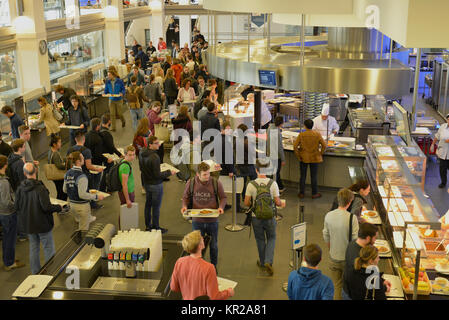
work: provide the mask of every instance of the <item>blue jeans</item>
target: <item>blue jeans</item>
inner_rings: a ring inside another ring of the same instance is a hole
[[[70,146],[74,146],[76,143],[75,139],[76,131],[78,130],[71,129],[69,130],[70,142]]]
[[[99,190],[102,174],[103,173],[93,174],[89,173],[88,182],[89,189],[94,189]],[[98,207],[98,204],[96,203],[97,202],[93,200],[91,201],[90,202],[90,207],[94,209]]]
[[[3,261],[4,265],[8,267],[14,264],[15,260],[15,251],[17,232],[17,215],[18,214],[14,213],[9,215],[0,215],[0,222],[2,226],[3,234],[2,246],[3,252]]]
[[[160,209],[162,201],[163,193],[163,183],[156,185],[145,185],[146,196],[145,209],[144,213],[145,215],[145,222],[146,228],[153,229],[160,229],[159,223]]]
[[[304,194],[305,190],[305,184],[307,173],[307,167],[310,166],[311,181],[312,191],[312,195],[318,194],[317,179],[318,163],[308,163],[300,162],[300,188],[299,192],[300,194]]]
[[[273,264],[274,252],[276,236],[276,222],[275,218],[264,220],[258,219],[253,216],[252,219],[252,223],[255,237],[258,249],[260,263],[263,265],[266,263]]]
[[[218,221],[216,222],[211,222],[207,223],[197,222],[194,219],[192,222],[192,226],[193,230],[200,230],[202,236],[208,235],[211,237],[210,244],[210,256],[211,262],[215,267],[217,266],[218,258]]]
[[[136,131],[138,123],[138,121],[144,117],[144,113],[143,108],[135,109],[131,109],[130,107],[130,113],[132,121],[132,126],[134,130],[135,131]]]
[[[30,234],[28,235],[29,239],[30,249],[30,265],[32,274],[38,274],[41,268],[40,259],[40,243],[42,242],[44,252],[45,262],[46,263],[54,256],[55,252],[55,247],[53,238],[52,231],[46,232],[48,233]]]

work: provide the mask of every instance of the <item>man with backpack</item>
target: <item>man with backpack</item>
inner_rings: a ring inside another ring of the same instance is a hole
[[[135,199],[135,192],[134,194],[135,185],[133,173],[131,163],[135,158],[135,148],[131,145],[126,147],[124,160],[120,161],[118,164],[118,177],[121,184],[121,190],[118,191],[118,195],[120,200],[120,205],[126,204],[128,208],[131,208],[133,203]],[[114,166],[113,168],[110,170],[114,170]]]
[[[359,227],[358,221],[356,216],[347,211],[354,198],[353,192],[346,188],[339,190],[337,195],[338,201],[338,208],[327,213],[324,220],[323,239],[328,244],[330,259],[329,268],[331,272],[331,278],[335,287],[334,296],[334,300],[341,300],[342,294],[343,275],[345,268],[345,254],[349,243],[357,238]]]
[[[196,176],[188,181],[186,184],[183,196],[183,203],[181,213],[184,214],[188,209],[218,209],[219,215],[223,214],[227,199],[222,183],[210,177],[210,166],[206,163],[203,162],[198,165],[198,170]],[[210,239],[210,256],[211,262],[217,271],[218,255],[218,218],[198,218],[194,217],[192,221],[192,226],[193,230],[200,230],[203,237],[208,235]]]
[[[25,180],[25,176],[23,172],[24,161],[25,145],[25,141],[22,139],[16,139],[12,142],[11,146],[14,152],[10,154],[8,158],[8,167],[6,173],[9,178],[13,191],[15,192],[21,181]]]
[[[131,117],[133,130],[136,131],[138,121],[144,117],[143,106],[143,101],[150,102],[144,94],[142,87],[137,85],[137,77],[134,75],[130,77],[131,84],[126,90],[126,97],[130,110]]]
[[[282,203],[279,196],[279,188],[276,182],[266,176],[265,170],[269,167],[269,163],[263,164],[257,160],[256,167],[257,178],[248,184],[244,202],[246,206],[251,207],[252,215],[251,222],[253,226],[254,233],[258,249],[259,257],[257,264],[261,269],[266,270],[269,275],[273,276],[273,263],[276,234],[276,206],[281,207],[285,207],[285,203]]]

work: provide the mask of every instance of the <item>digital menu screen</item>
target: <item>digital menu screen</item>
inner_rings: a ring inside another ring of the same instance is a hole
[[[277,85],[277,78],[276,71],[272,70],[259,70],[259,82],[261,86],[267,86],[276,87]]]

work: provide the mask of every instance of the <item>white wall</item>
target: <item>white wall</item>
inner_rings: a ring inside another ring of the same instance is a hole
[[[130,25],[125,40],[127,46],[132,46],[133,44],[134,39],[138,41],[139,45],[140,43],[145,49],[148,44],[145,41],[145,29],[150,29],[150,17],[144,17],[146,18],[141,18],[133,20]]]

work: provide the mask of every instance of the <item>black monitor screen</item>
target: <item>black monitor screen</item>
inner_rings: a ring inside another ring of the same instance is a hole
[[[274,87],[277,86],[276,75],[276,71],[270,70],[259,70],[259,81],[261,86],[270,86]]]

